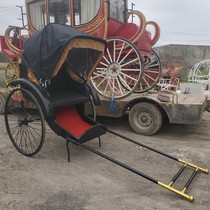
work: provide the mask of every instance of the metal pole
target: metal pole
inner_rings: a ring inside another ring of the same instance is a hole
[[[154,183],[158,184],[158,180],[155,179],[135,169],[117,160],[112,158],[109,156],[94,149],[84,144],[79,143],[79,142],[68,138],[67,140],[78,146],[80,146],[100,156],[120,166],[130,171],[147,179],[153,182]]]
[[[132,12],[135,5],[132,1],[131,6],[131,7]],[[132,13],[131,17],[132,15],[132,22],[133,24],[134,15]]]
[[[129,141],[133,143],[148,149],[159,154],[167,157],[176,161],[179,161],[179,159],[175,157],[170,155],[158,150],[143,144],[132,139],[127,137],[128,136],[125,136],[111,130],[107,129],[108,132],[120,137],[125,140]]]

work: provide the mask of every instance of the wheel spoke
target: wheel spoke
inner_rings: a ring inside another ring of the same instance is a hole
[[[139,60],[137,57],[136,59],[134,59],[128,62],[123,64],[122,66],[121,64],[121,68],[135,62]]]
[[[136,82],[139,80],[126,74],[122,72],[121,73],[122,75]]]
[[[110,81],[110,78],[108,76],[107,84],[104,90],[104,93],[106,93],[109,86],[111,92],[112,87],[111,89]]]
[[[150,85],[145,78],[144,76],[143,78],[144,83],[145,82],[148,87],[150,87]]]
[[[133,50],[132,48],[122,59],[119,63],[121,65],[122,62],[130,55]]]
[[[130,92],[131,89],[129,85],[127,83],[122,77],[121,75],[119,77],[121,82],[122,82],[124,86],[125,84],[125,86]]]
[[[92,76],[92,79],[95,79],[101,77],[106,77],[106,72],[101,72],[99,75],[96,71],[94,74],[96,76]]]
[[[113,53],[113,62],[116,62],[116,40],[114,40]]]
[[[152,77],[147,74],[144,74],[144,77],[146,77],[153,81],[156,81],[156,79]]]
[[[146,72],[147,73],[151,73],[160,74],[160,73],[159,69],[151,69],[151,70],[146,68],[145,70],[144,68],[144,74]]]
[[[121,46],[120,52],[116,61],[118,64],[119,62],[119,60],[122,54],[123,48],[124,50],[125,43],[123,43],[122,48]]]
[[[141,71],[141,69],[135,69],[137,68],[133,69],[135,68],[127,69],[123,68],[122,71],[131,72],[136,72],[134,73],[138,72],[137,73]]]
[[[105,57],[107,56],[103,56],[103,59],[108,63],[106,64],[103,63],[103,66],[104,64],[107,68],[108,64],[110,64],[110,60],[109,62],[108,59]],[[101,62],[100,63],[101,65]]]
[[[106,81],[107,77],[104,77],[101,81],[96,87],[100,87],[102,84],[103,83]]]
[[[109,64],[110,63],[113,62],[109,49],[107,48],[106,50],[109,58],[110,60]]]
[[[108,67],[108,64],[106,64],[102,62],[100,62],[100,64],[106,67]]]
[[[119,88],[120,94],[123,95],[123,93],[121,85],[118,79],[117,78],[117,83]]]
[[[156,63],[154,64],[152,64],[148,65],[148,64],[144,67],[147,68],[153,68],[158,66],[158,64]],[[158,68],[157,68],[158,70],[160,69]]]

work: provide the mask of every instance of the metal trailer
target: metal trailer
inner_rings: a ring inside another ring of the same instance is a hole
[[[108,98],[100,97],[102,102],[100,107],[96,107],[97,116],[102,116],[118,118],[128,114],[129,118],[129,123],[131,127],[136,133],[144,135],[150,135],[154,134],[159,131],[161,127],[164,120],[168,120],[169,123],[186,124],[194,124],[199,123],[202,117],[203,112],[207,109],[208,105],[207,96],[204,94],[185,94],[177,93],[173,91],[164,90],[154,93],[149,93],[149,92],[141,94],[137,93],[131,95],[125,98],[118,100],[112,101]]]

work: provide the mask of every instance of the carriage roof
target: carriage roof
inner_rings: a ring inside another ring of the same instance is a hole
[[[49,24],[43,29],[39,31],[25,41],[24,46],[24,51],[22,55],[22,58],[29,71],[29,75],[38,81],[41,79],[49,79],[56,75],[63,64],[67,60],[71,67],[78,76],[82,78],[89,78],[98,63],[103,55],[105,47],[105,41],[101,39],[96,38],[90,35],[66,25],[56,24]]]

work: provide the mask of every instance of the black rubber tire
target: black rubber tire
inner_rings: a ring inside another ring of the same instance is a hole
[[[13,89],[9,94],[6,100],[5,107],[5,112],[4,114],[6,129],[11,141],[17,150],[24,155],[28,156],[32,156],[39,152],[43,145],[45,138],[45,121],[43,113],[41,107],[36,99],[32,93],[24,89],[19,88],[17,89]]]
[[[4,97],[1,93],[0,96],[0,115],[4,114],[5,110],[5,95]]]
[[[157,132],[158,132],[162,125],[162,115],[159,109],[154,105],[150,103],[145,102],[141,102],[133,106],[130,111],[129,116],[129,122],[132,129],[137,133],[143,135],[147,135],[147,136],[155,134]]]

